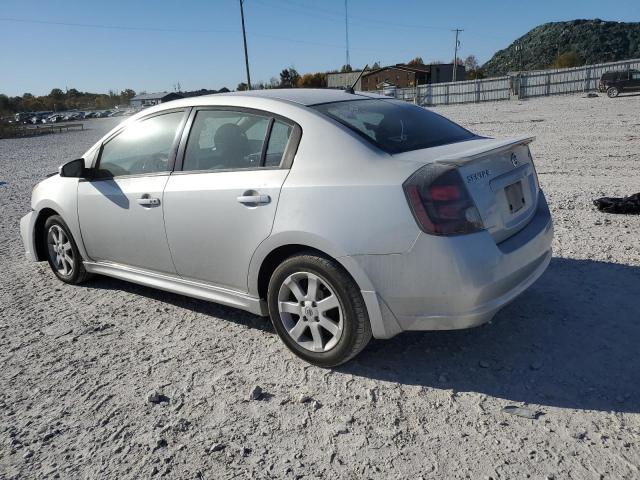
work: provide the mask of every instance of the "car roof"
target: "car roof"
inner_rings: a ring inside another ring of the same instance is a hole
[[[355,100],[363,100],[369,98],[389,98],[380,95],[364,92],[348,93],[343,90],[333,89],[317,89],[295,88],[287,89],[272,89],[232,92],[221,94],[213,94],[217,97],[229,96],[238,97],[247,97],[264,98],[287,101],[306,106],[335,102]]]

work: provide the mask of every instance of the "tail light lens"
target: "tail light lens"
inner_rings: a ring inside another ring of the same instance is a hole
[[[477,232],[484,229],[481,217],[464,184],[457,170],[453,166],[440,164],[431,164],[425,166],[413,174],[403,185],[404,190],[409,204],[417,223],[424,232],[435,235],[453,235]]]
[[[536,186],[539,190],[540,187],[539,178],[537,172],[533,159],[530,149],[527,146],[527,151],[530,162],[533,169],[536,185]]]

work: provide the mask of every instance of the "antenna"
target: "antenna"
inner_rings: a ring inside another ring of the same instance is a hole
[[[345,89],[346,94],[347,93],[354,94],[354,88],[365,72],[368,67],[367,63],[365,66],[358,76],[354,83],[350,86]]]

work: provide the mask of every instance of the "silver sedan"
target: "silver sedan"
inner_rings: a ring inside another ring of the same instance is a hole
[[[289,349],[306,361],[321,366],[335,366],[349,360],[366,346],[371,337],[388,339],[403,331],[469,328],[484,323],[542,275],[551,258],[552,221],[540,187],[529,147],[532,137],[499,140],[481,137],[426,109],[379,96],[338,91],[293,89],[206,96],[174,101],[146,109],[117,126],[78,159],[69,162],[33,189],[32,210],[20,222],[28,259],[48,262],[57,278],[76,285],[94,274],[106,275],[184,295],[217,302],[271,318],[275,329]]]

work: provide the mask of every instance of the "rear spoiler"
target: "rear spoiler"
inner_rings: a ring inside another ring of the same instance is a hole
[[[535,140],[536,136],[520,136],[505,140],[487,139],[489,141],[482,144],[454,154],[441,157],[435,160],[440,163],[454,163],[471,161],[477,158],[486,156],[489,154],[497,154],[508,150],[516,146],[522,146],[527,145]]]

